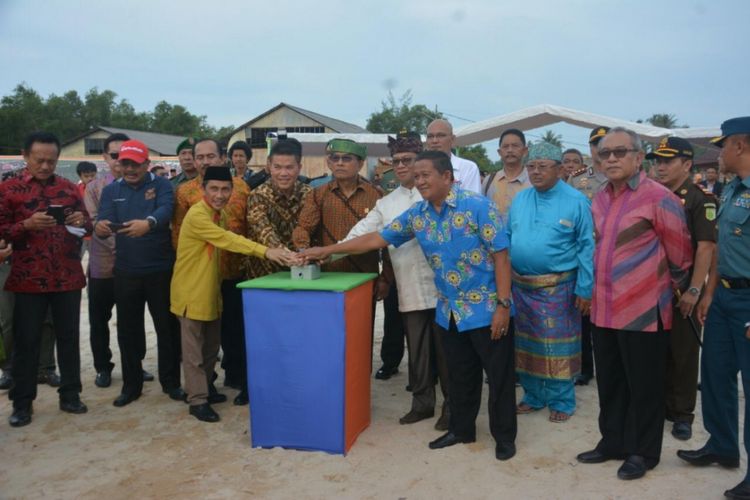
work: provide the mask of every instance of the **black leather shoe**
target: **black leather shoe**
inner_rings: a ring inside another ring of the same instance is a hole
[[[398,367],[388,367],[384,365],[375,373],[375,378],[381,380],[387,380],[391,378],[391,377],[399,372]]]
[[[243,390],[234,398],[233,403],[236,406],[243,406],[248,404],[249,402],[249,396],[247,392],[248,391]]]
[[[586,464],[596,464],[605,462],[609,460],[621,459],[624,457],[620,456],[610,455],[603,453],[597,449],[594,449],[589,451],[581,453],[576,457],[578,462]]]
[[[692,430],[690,422],[674,422],[673,427],[671,432],[674,437],[679,440],[689,440],[692,436]]]
[[[498,442],[496,445],[495,454],[497,460],[507,460],[513,457],[516,453],[516,448],[514,442]]]
[[[164,390],[162,391],[167,394],[173,400],[178,401],[187,402],[187,395],[184,390],[180,387],[175,388],[168,391]]]
[[[201,421],[208,422],[216,422],[220,420],[220,416],[214,411],[208,403],[205,403],[200,405],[191,405],[189,409],[189,414]]]
[[[724,496],[731,499],[740,500],[750,500],[750,481],[743,481],[733,488],[724,492]]]
[[[635,455],[630,455],[620,467],[617,472],[617,478],[624,480],[631,480],[643,477],[646,473],[647,469],[646,461],[643,456]]]
[[[0,390],[9,390],[13,385],[13,379],[11,375],[7,372],[5,370],[2,375],[1,377],[0,375]]]
[[[429,443],[429,449],[439,449],[455,445],[461,443],[468,443],[475,442],[476,439],[474,437],[470,438],[461,437],[457,436],[451,432],[449,432]]]
[[[149,372],[144,369],[143,372],[143,380],[147,382],[155,381],[154,380],[155,378],[153,374]]]
[[[106,371],[102,371],[97,373],[95,380],[95,384],[97,387],[104,388],[111,386],[111,372]]]
[[[88,411],[87,407],[79,398],[70,399],[60,400],[59,405],[60,410],[68,413],[77,414],[82,414]]]
[[[127,405],[136,400],[140,398],[140,394],[134,395],[122,393],[112,402],[115,407],[122,407]]]
[[[399,423],[403,425],[415,423],[427,419],[434,417],[434,410],[432,411],[419,412],[414,410],[412,410],[399,419]]]
[[[593,376],[589,374],[585,374],[581,373],[574,378],[574,382],[576,386],[587,386],[593,377]]]
[[[227,396],[218,392],[213,382],[209,384],[209,393],[207,398],[208,404],[215,404],[222,403],[227,401]]]
[[[38,384],[46,384],[52,387],[59,387],[61,383],[59,375],[53,370],[46,370],[38,375],[37,380]]]
[[[706,466],[715,463],[728,468],[739,468],[739,457],[729,457],[716,454],[709,451],[704,447],[697,450],[677,450],[677,456],[694,466]]]
[[[9,418],[9,422],[10,426],[15,427],[20,427],[25,426],[31,423],[33,410],[31,406],[25,408],[14,408],[12,415]]]

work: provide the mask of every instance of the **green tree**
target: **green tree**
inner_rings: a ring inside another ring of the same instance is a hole
[[[553,145],[561,148],[563,147],[562,138],[562,134],[557,134],[550,130],[546,130],[544,134],[541,138],[541,141],[546,142]]]
[[[394,134],[404,130],[421,133],[425,131],[428,124],[433,120],[444,116],[437,110],[431,110],[422,104],[412,105],[412,92],[408,90],[397,100],[389,90],[386,100],[381,102],[382,109],[371,114],[367,121],[366,129],[373,133],[390,133]]]
[[[41,96],[34,90],[22,82],[15,87],[13,93],[0,99],[0,153],[7,154],[20,154],[24,138],[30,131],[43,129],[45,125],[45,103]]]
[[[676,115],[668,113],[655,113],[648,118],[644,120],[640,119],[636,121],[639,123],[643,123],[644,121],[654,126],[659,127],[671,129],[678,128],[687,128],[689,125],[678,125]]]
[[[456,155],[469,160],[474,161],[482,172],[488,172],[493,170],[493,163],[489,158],[485,147],[481,144],[477,144],[472,146],[456,148]]]

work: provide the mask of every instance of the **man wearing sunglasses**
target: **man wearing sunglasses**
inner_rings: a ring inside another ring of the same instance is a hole
[[[692,258],[691,242],[681,201],[665,187],[647,177],[641,166],[644,156],[638,135],[627,129],[618,127],[610,130],[598,144],[598,152],[608,183],[594,198],[592,209],[595,227],[596,246],[594,258],[595,277],[591,316],[598,393],[600,405],[599,423],[601,439],[593,450],[579,454],[577,458],[580,463],[599,463],[614,459],[625,460],[617,472],[619,478],[625,480],[640,478],[659,463],[662,445],[665,410],[665,382],[666,360],[672,317],[673,290],[686,290]]]
[[[388,249],[398,292],[396,296],[398,310],[402,313],[409,349],[409,382],[412,394],[411,410],[399,419],[400,424],[409,424],[433,417],[436,403],[435,384],[439,380],[444,400],[440,419],[434,426],[439,430],[447,431],[449,421],[448,398],[448,369],[438,332],[434,323],[437,292],[434,283],[434,275],[417,241],[413,240],[398,248],[391,245]],[[376,231],[381,231],[416,202],[423,200],[415,185],[414,174],[415,161],[423,146],[419,134],[411,132],[402,132],[396,138],[388,137],[393,165],[393,171],[400,185],[389,194],[377,202],[375,208],[348,233],[346,241]],[[387,331],[384,324],[384,336],[381,354],[384,364],[380,371],[387,369],[386,342]],[[403,355],[403,334],[393,342],[400,342]]]
[[[88,274],[88,312],[90,328],[90,342],[96,373],[95,386],[105,388],[111,386],[111,373],[114,367],[110,345],[110,337],[109,322],[112,316],[112,310],[115,304],[114,287],[115,237],[93,237],[90,242]],[[105,139],[103,147],[103,158],[109,170],[100,175],[87,186],[84,196],[84,203],[92,221],[97,219],[102,192],[105,187],[121,177],[122,173],[119,157],[120,146],[130,138],[123,133],[115,133]],[[144,380],[149,381],[153,380],[154,376],[144,370]]]
[[[318,187],[307,197],[300,213],[298,223],[292,234],[292,241],[299,250],[314,246],[324,246],[334,244],[346,237],[349,231],[373,209],[381,195],[374,186],[360,178],[359,172],[365,164],[366,156],[366,147],[348,139],[332,139],[326,146],[328,168],[332,171],[333,178],[330,182]],[[379,259],[377,250],[360,255],[350,256],[325,265],[323,270],[339,272],[379,273]]]

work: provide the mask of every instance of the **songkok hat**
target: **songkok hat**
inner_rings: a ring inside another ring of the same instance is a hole
[[[207,182],[211,180],[222,181],[232,181],[231,171],[228,167],[222,166],[212,166],[206,168],[203,177],[203,181]]]
[[[536,143],[532,143],[529,147],[527,161],[538,160],[552,160],[558,162],[558,163],[562,161],[562,150],[560,147],[545,141],[541,141]]]
[[[603,127],[597,127],[593,129],[590,133],[589,144],[596,146],[601,139],[609,132],[610,128],[602,126]]]
[[[327,153],[332,153],[336,152],[353,154],[361,159],[365,159],[367,155],[367,150],[365,146],[349,139],[344,139],[336,138],[338,139],[333,139],[327,143],[326,150]]]
[[[711,140],[713,144],[719,147],[723,147],[724,140],[731,135],[740,134],[750,134],[750,116],[740,117],[729,119],[722,123],[721,128],[721,133],[722,135]]]
[[[395,139],[389,136],[388,139],[388,147],[392,156],[398,153],[408,152],[419,153],[423,150],[423,146],[420,135],[414,132],[409,132],[403,131],[396,135]]]

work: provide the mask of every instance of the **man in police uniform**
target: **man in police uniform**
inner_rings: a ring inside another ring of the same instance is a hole
[[[685,210],[687,226],[691,236],[693,252],[693,266],[690,271],[691,275],[689,288],[683,292],[674,306],[673,322],[667,359],[666,418],[673,422],[672,434],[676,439],[687,440],[692,436],[691,426],[693,421],[697,390],[699,351],[698,331],[694,321],[694,311],[709,270],[715,246],[715,222],[717,206],[715,196],[705,193],[691,181],[694,152],[689,142],[676,136],[662,139],[655,151],[646,155],[647,159],[654,160],[656,179],[680,198]]]
[[[679,450],[678,456],[692,465],[707,465],[715,463],[732,468],[739,467],[737,374],[741,370],[745,399],[745,415],[750,414],[750,116],[729,119],[721,125],[722,136],[711,141],[721,148],[720,158],[727,172],[736,174],[736,178],[724,187],[718,211],[718,242],[704,296],[696,309],[700,321],[705,321],[705,338],[701,363],[702,409],[704,425],[710,436],[708,442],[699,450]],[[744,480],[732,489],[725,491],[725,497],[736,499],[750,499],[750,475],[746,474]],[[746,451],[750,451],[750,418],[745,418],[744,443]]]
[[[598,154],[598,145],[600,141],[609,131],[609,127],[595,127],[590,133],[589,143],[592,162],[592,167],[584,166],[571,174],[567,182],[591,200],[602,188],[607,183],[607,178],[601,170],[601,164]],[[581,373],[575,377],[575,385],[587,385],[594,375],[593,353],[592,349],[590,317],[587,315],[582,317],[581,340],[582,344]]]

